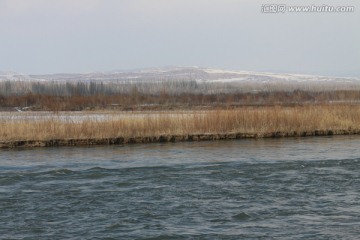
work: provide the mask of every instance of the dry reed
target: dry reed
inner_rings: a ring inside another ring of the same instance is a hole
[[[19,120],[13,121],[10,117],[0,120],[0,141],[29,140],[72,139],[80,139],[126,137],[138,137],[168,135],[182,135],[198,133],[229,133],[233,132],[252,133],[286,132],[299,131],[331,130],[360,129],[360,106],[350,106],[314,105],[312,106],[280,107],[246,107],[234,110],[199,111],[183,112],[169,112],[160,114],[156,113],[132,114],[125,118],[119,118],[118,113],[114,112],[111,116],[104,120],[89,119],[77,122],[71,121],[65,121],[54,116],[53,118],[44,120]]]

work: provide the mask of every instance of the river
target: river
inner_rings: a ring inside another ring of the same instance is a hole
[[[255,139],[232,141],[175,143],[119,146],[44,148],[14,150],[0,150],[0,239],[7,239],[357,239],[360,235],[360,136],[335,136],[327,137],[273,139]]]

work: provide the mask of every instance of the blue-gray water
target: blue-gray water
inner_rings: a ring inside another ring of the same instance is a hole
[[[28,150],[0,150],[0,239],[252,239],[358,239],[360,235],[360,136],[342,136],[292,139],[275,139],[140,145],[126,146],[44,148]]]

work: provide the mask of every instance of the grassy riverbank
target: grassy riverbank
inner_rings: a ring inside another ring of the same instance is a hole
[[[21,119],[14,120],[10,118],[0,120],[0,141],[7,142],[22,140],[32,140],[45,141],[55,139],[105,139],[122,137],[127,138],[155,137],[160,136],[182,136],[194,134],[216,134],[237,133],[256,134],[256,136],[277,132],[288,133],[313,132],[317,130],[335,131],[339,130],[360,129],[360,106],[351,106],[314,105],[310,106],[282,107],[246,107],[234,110],[199,111],[183,112],[167,112],[159,114],[150,113],[136,114],[129,114],[124,118],[119,117],[120,112],[114,112],[104,119],[98,120],[89,118],[81,121],[68,121],[55,116],[49,119],[35,119],[31,120]]]

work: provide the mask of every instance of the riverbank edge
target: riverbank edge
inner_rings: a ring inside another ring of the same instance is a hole
[[[41,140],[27,140],[5,141],[0,141],[0,149],[26,148],[45,147],[79,146],[111,145],[155,143],[178,142],[205,141],[230,140],[240,139],[263,138],[273,138],[296,137],[326,136],[339,135],[360,135],[360,129],[350,129],[346,130],[321,130],[297,132],[298,131],[288,132],[255,133],[210,133],[198,134],[176,135],[164,135],[140,137],[120,137],[112,138],[90,139],[63,139]]]

